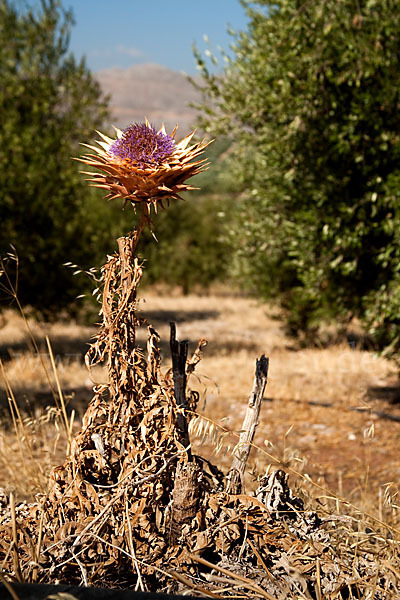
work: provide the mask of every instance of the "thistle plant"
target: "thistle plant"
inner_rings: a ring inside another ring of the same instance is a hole
[[[103,322],[96,342],[88,353],[88,365],[107,359],[111,396],[123,399],[135,385],[131,378],[133,371],[128,368],[135,353],[135,329],[139,321],[135,313],[136,289],[142,275],[140,261],[134,254],[141,232],[146,225],[151,225],[151,207],[157,213],[158,207],[165,208],[171,199],[181,199],[180,193],[196,188],[184,182],[207,167],[206,159],[198,159],[210,142],[203,141],[191,144],[194,131],[177,143],[174,138],[177,126],[169,136],[163,127],[158,132],[147,120],[143,123],[134,123],[123,131],[115,128],[117,138],[113,139],[97,131],[101,139],[97,141],[98,146],[82,144],[92,151],[78,160],[99,170],[95,172],[82,172],[89,176],[89,185],[107,190],[106,198],[113,200],[120,198],[124,201],[124,208],[128,203],[135,209],[140,208],[140,218],[134,229],[127,236],[117,239],[119,254],[111,257],[103,268],[104,282],[102,309]]]
[[[109,191],[106,198],[113,199],[122,198],[125,206],[129,202],[135,208],[140,205],[142,212],[142,219],[138,229],[143,228],[153,206],[156,213],[159,205],[164,209],[171,199],[181,199],[181,193],[196,188],[184,182],[208,167],[205,159],[197,160],[210,142],[202,141],[191,145],[194,131],[177,143],[174,138],[177,127],[168,136],[163,125],[158,132],[146,119],[145,123],[134,123],[123,131],[115,127],[116,139],[112,139],[101,132],[97,132],[101,139],[97,141],[98,146],[82,144],[91,151],[78,160],[99,170],[95,172],[82,171],[89,176],[90,185]]]
[[[162,565],[167,549],[175,559],[178,550],[174,542],[169,550],[168,543],[181,534],[180,508],[169,507],[176,479],[177,465],[183,462],[185,469],[192,456],[181,423],[185,407],[177,401],[172,374],[160,371],[159,335],[152,327],[148,327],[147,352],[136,345],[136,328],[146,323],[136,310],[136,291],[142,276],[142,264],[135,251],[141,232],[146,225],[151,225],[151,212],[166,207],[171,199],[179,199],[181,192],[194,188],[184,182],[207,166],[205,159],[198,159],[208,142],[192,143],[193,132],[178,142],[162,128],[159,132],[147,122],[130,126],[124,131],[116,130],[115,140],[99,133],[98,146],[86,145],[92,151],[78,160],[98,170],[89,173],[89,184],[107,190],[107,198],[120,199],[140,212],[140,218],[132,231],[117,240],[119,251],[109,257],[102,270],[103,285],[101,311],[102,322],[97,335],[86,356],[87,367],[104,362],[108,370],[108,382],[93,386],[94,395],[83,417],[81,430],[76,434],[64,464],[52,471],[48,492],[23,520],[25,528],[20,530],[18,540],[9,520],[3,526],[0,518],[0,539],[11,540],[20,548],[21,571],[24,580],[37,581],[56,580],[89,584],[142,586],[145,579],[150,586],[160,585],[154,578],[154,565]],[[16,577],[15,557],[0,545],[0,559],[6,572]],[[200,467],[193,464],[198,494],[201,487]],[[132,560],[147,561],[139,574],[132,567]],[[40,556],[30,554],[29,547],[42,549]],[[196,397],[190,397],[194,406]]]

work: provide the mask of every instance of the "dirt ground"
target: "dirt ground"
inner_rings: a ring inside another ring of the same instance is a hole
[[[396,511],[396,490],[400,475],[400,390],[395,365],[353,344],[344,343],[324,348],[300,349],[284,334],[281,322],[271,310],[251,299],[223,292],[206,296],[182,295],[148,290],[140,301],[140,307],[148,320],[160,333],[165,368],[169,368],[169,321],[176,321],[178,339],[189,339],[189,355],[201,337],[209,340],[202,359],[190,381],[190,387],[200,392],[199,413],[233,432],[240,430],[254,375],[256,358],[264,354],[270,358],[269,378],[255,441],[260,449],[252,452],[248,471],[264,472],[268,464],[280,463],[319,484],[315,489],[321,496],[333,493],[381,511],[388,498]],[[6,314],[0,332],[0,354],[4,367],[4,373],[21,409],[37,416],[37,405],[44,407],[53,402],[48,381],[56,388],[57,383],[51,368],[44,336],[49,335],[57,367],[57,375],[69,405],[81,415],[90,398],[93,382],[103,382],[105,374],[100,368],[89,375],[83,364],[83,356],[95,328],[66,323],[43,325],[29,322],[40,349],[40,358],[35,352],[23,320],[11,312]],[[232,459],[231,449],[237,441],[235,435],[223,435],[221,452],[215,457],[216,441],[202,435],[194,443],[198,450],[224,469],[228,468]],[[12,472],[6,458],[16,442],[4,416],[0,444],[0,486],[11,488]],[[60,449],[50,452],[46,445],[54,441],[50,433],[36,444],[38,451],[47,452],[44,470],[60,457]],[[5,415],[8,403],[4,377],[0,384],[0,405]],[[252,487],[252,476],[248,475],[248,485]],[[146,339],[143,331],[139,343]],[[80,426],[78,416],[74,427]],[[15,461],[21,465],[22,457]]]

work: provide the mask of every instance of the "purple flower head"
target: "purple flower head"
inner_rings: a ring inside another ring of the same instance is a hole
[[[142,168],[149,166],[154,166],[162,164],[173,152],[175,148],[175,144],[174,139],[170,136],[161,132],[157,132],[154,127],[145,123],[134,123],[124,130],[122,137],[116,140],[109,149],[109,153],[114,156],[127,160],[137,165]]]

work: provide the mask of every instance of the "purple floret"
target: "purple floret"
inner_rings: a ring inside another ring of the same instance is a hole
[[[175,148],[175,144],[174,139],[170,136],[157,131],[153,126],[142,123],[134,123],[124,130],[123,136],[112,144],[109,150],[110,154],[129,161],[138,166],[144,168],[148,166],[160,165],[172,154]]]

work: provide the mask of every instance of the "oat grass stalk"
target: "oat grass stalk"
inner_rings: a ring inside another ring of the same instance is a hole
[[[26,464],[26,457],[25,452],[27,451],[30,461],[30,467],[28,474],[29,481],[34,476],[38,485],[40,486],[40,481],[42,480],[43,470],[40,464],[34,459],[33,442],[32,438],[26,428],[23,420],[11,386],[8,379],[2,360],[0,358],[0,367],[2,375],[8,395],[8,400],[10,413],[12,420],[14,429],[18,442],[17,446],[19,455],[20,455],[21,465]],[[30,469],[34,469],[32,474]]]
[[[19,556],[19,549],[17,527],[17,523],[16,518],[15,507],[14,494],[11,492],[9,501],[10,503],[10,508],[12,528],[12,551],[14,571],[16,577],[18,582],[24,582],[23,577],[21,572]]]
[[[24,322],[30,340],[40,361],[50,389],[56,404],[57,408],[59,408],[57,395],[51,380],[49,372],[43,357],[41,353],[23,307],[19,300],[16,287],[11,280],[5,265],[4,261],[0,256],[0,264],[2,272],[5,276],[7,281],[7,288],[11,296],[15,302]],[[14,258],[18,263],[18,258],[15,254]]]
[[[57,392],[55,389],[51,380],[50,373],[43,356],[40,350],[23,307],[20,302],[17,292],[17,287],[12,282],[5,265],[4,260],[0,257],[0,264],[2,272],[6,278],[8,291],[15,302],[22,318],[30,341],[40,362],[42,368],[55,403],[56,408],[63,414],[64,420],[63,422],[70,449],[71,431],[71,425],[67,418],[65,404],[55,364],[53,355],[48,337],[46,335],[46,340],[50,355],[53,373],[57,384]],[[13,397],[11,388],[7,383],[7,388],[12,397]],[[13,257],[18,264],[18,257],[13,254]],[[4,376],[4,368],[2,364],[3,378]],[[16,403],[14,398],[13,402],[16,408]]]
[[[72,442],[72,431],[74,416],[74,411],[71,415],[71,419],[69,419],[67,414],[65,401],[60,382],[55,362],[52,348],[49,337],[46,335],[46,340],[47,346],[49,353],[51,364],[54,376],[56,383],[59,401],[60,406],[63,419],[64,426],[67,437],[68,446],[67,447],[67,455],[68,457],[71,450]]]

